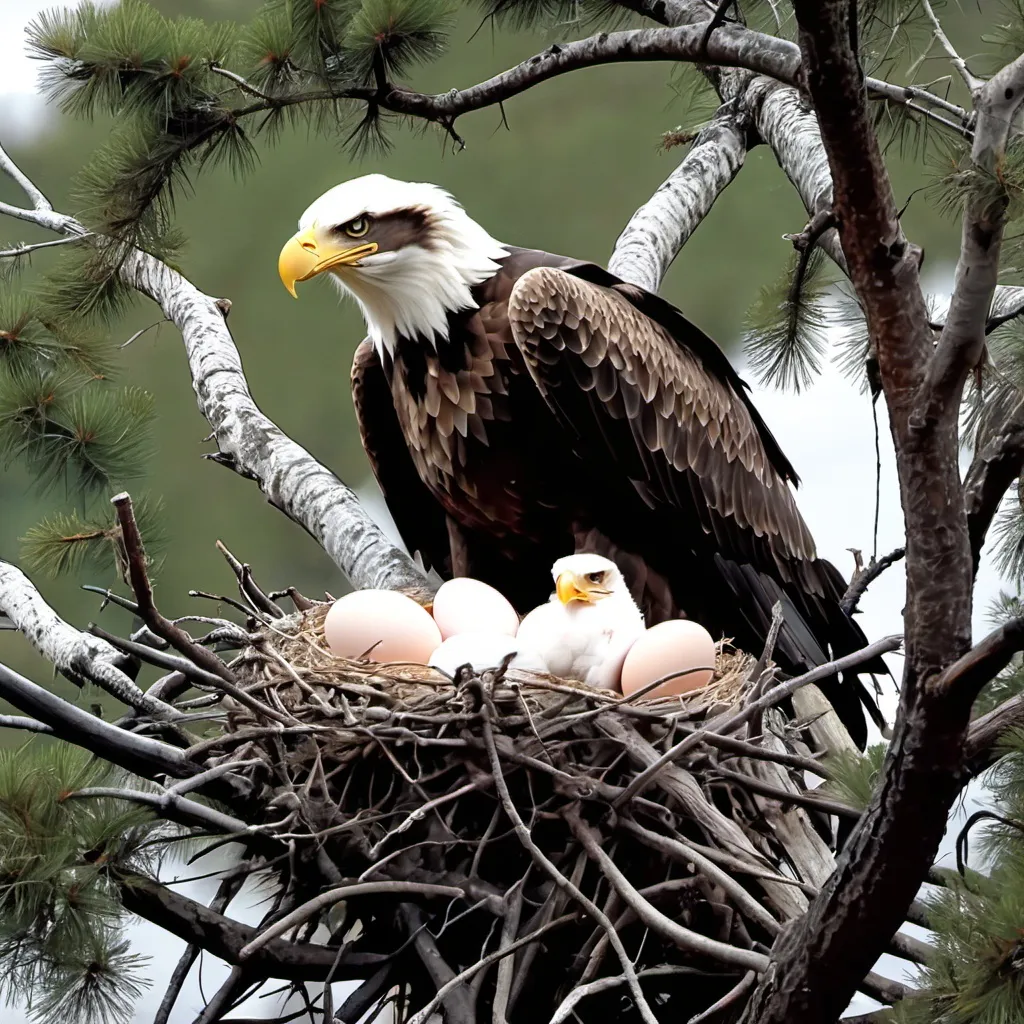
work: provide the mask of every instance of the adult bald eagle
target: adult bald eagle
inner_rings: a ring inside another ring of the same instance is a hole
[[[364,448],[405,544],[444,576],[469,575],[490,582],[524,612],[548,598],[552,561],[575,550],[601,553],[618,563],[649,624],[682,614],[758,653],[767,637],[774,603],[782,599],[786,614],[775,657],[783,669],[794,673],[864,646],[865,636],[839,606],[845,582],[833,565],[819,558],[789,486],[798,476],[750,400],[748,389],[716,345],[666,301],[587,262],[499,243],[438,186],[367,175],[330,189],[307,209],[278,259],[281,279],[294,297],[295,283],[325,273],[361,306],[369,334],[354,355],[352,387]],[[863,745],[866,733],[861,701],[876,711],[864,688],[851,677],[828,687],[828,695],[856,741]]]

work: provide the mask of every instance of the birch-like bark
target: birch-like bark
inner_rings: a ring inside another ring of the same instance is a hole
[[[742,167],[746,154],[747,118],[734,112],[731,106],[723,106],[693,142],[682,162],[646,203],[637,210],[617,240],[608,269],[622,279],[656,293],[670,265],[682,247],[709,212],[720,194],[731,182]]]
[[[175,709],[143,692],[124,671],[128,659],[106,641],[78,630],[62,619],[45,601],[26,575],[14,565],[0,560],[0,614],[6,615],[16,629],[23,633],[35,649],[46,658],[64,675],[79,686],[94,683],[126,705],[146,714],[161,718],[176,716]]]
[[[928,385],[937,401],[946,402],[962,388],[963,376],[981,361],[985,348],[986,331],[998,278],[1001,244],[1009,199],[1000,183],[995,194],[981,190],[969,199],[962,220],[962,237],[952,298],[935,356],[929,368]],[[974,94],[977,119],[971,156],[979,174],[998,180],[1009,140],[1019,129],[1018,121],[1024,98],[1024,60],[1022,56],[999,72]]]
[[[137,289],[154,300],[182,334],[199,409],[210,424],[224,460],[239,473],[255,480],[270,502],[306,529],[320,544],[356,588],[398,589],[427,594],[426,578],[407,555],[392,544],[364,510],[354,492],[288,436],[259,409],[251,395],[238,352],[223,315],[214,299],[204,294],[180,274],[149,255],[136,252],[125,261],[122,275]]]

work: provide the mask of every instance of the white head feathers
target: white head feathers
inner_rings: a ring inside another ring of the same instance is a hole
[[[495,261],[507,256],[509,251],[477,224],[451,195],[434,184],[398,181],[378,173],[350,180],[327,191],[306,210],[298,222],[300,231],[328,232],[366,214],[372,219],[408,211],[422,219],[424,230],[421,236],[404,244],[363,257],[357,265],[338,267],[329,275],[357,301],[363,313],[371,339],[379,351],[393,352],[398,336],[421,337],[428,343],[436,345],[436,337],[448,337],[447,313],[475,307],[470,288],[493,276],[499,268]]]

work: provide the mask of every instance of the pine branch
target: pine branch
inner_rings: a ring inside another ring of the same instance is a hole
[[[180,749],[169,744],[125,731],[58,697],[0,663],[0,697],[53,730],[56,736],[91,752],[102,759],[148,779],[160,775],[182,778],[195,774],[199,769],[189,763]]]
[[[193,944],[232,965],[238,965],[240,950],[257,936],[257,929],[228,918],[147,878],[123,877],[118,880],[119,893],[125,909],[155,924],[189,944]],[[246,962],[246,967],[267,977],[301,981],[322,980],[330,974],[338,981],[358,980],[390,959],[387,955],[340,952],[334,947],[275,939],[252,954]]]
[[[679,166],[630,220],[616,242],[608,267],[610,271],[627,281],[655,292],[676,255],[709,212],[717,198],[740,171],[746,154],[748,119],[735,113],[732,107],[722,106],[710,123],[698,135]]]
[[[13,565],[0,560],[0,610],[61,673],[79,686],[93,682],[128,706],[160,719],[170,719],[178,716],[174,708],[145,694],[124,671],[131,662],[109,644],[75,629],[57,615],[23,573]]]
[[[824,254],[811,242],[795,255],[791,265],[778,284],[763,289],[757,302],[747,315],[744,333],[744,350],[762,385],[793,389],[797,393],[811,384],[820,371],[820,360],[825,350],[828,321],[822,303],[828,282],[823,275],[825,265]]]

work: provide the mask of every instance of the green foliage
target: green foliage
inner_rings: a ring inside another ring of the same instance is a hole
[[[843,803],[858,810],[866,809],[872,797],[887,751],[887,744],[880,743],[867,748],[863,755],[849,752],[836,753],[829,756],[823,765],[832,773],[832,778],[825,782],[821,788],[823,793],[827,793]]]
[[[986,872],[968,871],[962,879],[956,873],[946,872],[946,885],[926,899],[930,926],[935,930],[935,954],[922,972],[925,994],[901,1005],[892,1019],[909,1024],[937,1021],[952,1024],[1005,1024],[1024,1019],[1024,940],[1021,929],[1024,906],[1024,734],[1018,732],[1007,735],[1001,742],[1001,757],[988,778],[996,811],[979,816],[978,828],[983,828],[980,847],[985,856]]]
[[[403,74],[415,63],[435,59],[443,52],[455,11],[452,0],[364,0],[349,22],[345,35],[345,48],[350,57],[350,65],[356,78],[370,85],[379,74],[390,81]]]
[[[33,1020],[43,1024],[71,1021],[98,1024],[127,1021],[143,983],[137,974],[143,959],[130,955],[120,933],[121,909],[113,876],[153,870],[157,849],[146,842],[167,830],[146,812],[129,809],[120,800],[68,798],[81,789],[116,782],[110,766],[67,744],[32,745],[21,750],[0,752],[0,998],[9,1003],[21,999],[29,1004]]]
[[[997,19],[982,36],[982,41],[989,46],[994,48],[992,72],[999,67],[1016,59],[1024,50],[1024,0],[999,0]]]
[[[808,254],[795,253],[786,272],[776,285],[763,289],[758,301],[748,314],[744,337],[744,349],[762,384],[792,389],[797,392],[809,386],[820,370],[820,361],[825,349],[828,318],[822,303],[828,286],[824,253],[815,246]]]
[[[124,558],[116,518],[112,512],[103,517],[84,518],[75,510],[55,513],[27,531],[22,540],[21,554],[25,568],[55,576],[78,573],[86,566],[102,570],[113,563],[122,571]],[[134,501],[135,516],[146,542],[147,557],[158,553],[165,543],[162,521],[162,503],[143,496]]]
[[[108,340],[90,329],[82,316],[74,315],[75,295],[88,289],[86,278],[71,278],[78,287],[61,288],[59,275],[53,276],[39,294],[9,292],[0,298],[0,465],[6,468],[18,460],[30,470],[37,491],[44,492],[62,483],[66,495],[83,507],[141,474],[151,451],[152,397],[137,388],[120,388],[110,379],[112,354]],[[95,564],[111,564],[112,545],[95,543],[93,527],[76,513],[58,515],[30,532],[24,546],[32,565],[55,573],[77,567],[86,559]],[[121,290],[98,300],[117,310]],[[66,254],[64,260],[91,259],[89,252]]]

